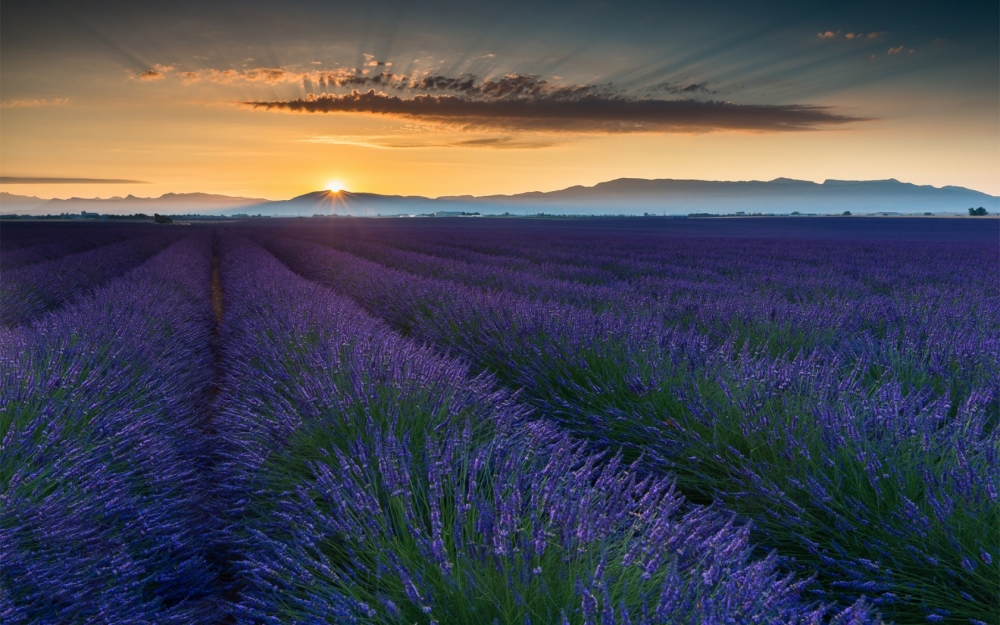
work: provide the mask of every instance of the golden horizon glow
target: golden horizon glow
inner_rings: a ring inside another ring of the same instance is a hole
[[[53,19],[45,2],[7,8],[0,90],[0,168],[4,192],[41,198],[157,196],[167,193],[210,193],[255,200],[281,200],[318,192],[346,202],[356,193],[428,197],[546,192],[623,178],[719,180],[898,180],[918,185],[959,186],[1000,196],[1000,116],[994,3],[971,3],[961,11],[916,11],[901,23],[866,7],[844,5],[819,13],[761,10],[741,2],[681,11],[660,2],[636,11],[613,12],[605,2],[519,10],[471,1],[468,9],[374,10],[365,3],[301,3],[236,3],[225,14],[190,6],[168,11],[145,4],[90,3],[81,19]],[[555,37],[532,26],[572,13]],[[874,20],[864,37],[857,36],[866,20]],[[8,182],[17,178],[64,182]]]
[[[125,111],[73,106],[3,109],[0,169],[5,176],[139,179],[146,184],[2,184],[2,191],[43,198],[135,196],[157,197],[164,193],[204,192],[256,199],[281,200],[328,188],[326,181],[339,182],[341,196],[348,186],[357,191],[390,195],[485,195],[554,190],[622,178],[659,178],[721,180],[767,180],[783,177],[820,182],[826,179],[865,180],[893,178],[916,184],[963,186],[995,195],[1000,194],[996,142],[998,123],[992,118],[986,123],[973,106],[964,117],[943,124],[922,108],[909,113],[913,118],[895,120],[895,108],[879,114],[886,120],[833,131],[758,134],[721,131],[694,135],[641,133],[546,136],[552,143],[503,149],[486,144],[465,147],[463,129],[411,128],[391,119],[377,120],[350,114],[328,116],[277,114],[178,103],[175,107],[144,105],[137,94],[134,106]],[[409,142],[405,147],[387,148],[310,142],[320,121],[351,136],[400,136]],[[879,110],[874,101],[864,110]]]

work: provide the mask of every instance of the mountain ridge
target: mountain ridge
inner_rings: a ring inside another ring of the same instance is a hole
[[[666,214],[754,212],[766,213],[803,212],[815,213],[866,212],[962,212],[971,206],[984,206],[993,214],[1000,208],[1000,197],[953,185],[938,187],[902,182],[894,178],[879,180],[851,180],[825,179],[822,183],[781,177],[766,181],[714,181],[691,179],[668,179],[619,178],[589,186],[576,185],[556,190],[480,196],[465,195],[436,197],[392,195],[345,191],[314,191],[285,200],[270,200],[205,193],[166,193],[157,198],[134,197],[46,199],[0,192],[0,212],[27,212],[31,214],[55,214],[85,211],[124,214],[138,212],[172,214],[197,213],[209,215],[257,214],[279,216],[346,215],[359,216],[475,212],[487,214],[534,214],[541,211],[559,214]]]
[[[251,198],[199,192],[187,193],[167,192],[158,197],[121,196],[86,198],[78,197],[46,199],[0,192],[0,212],[6,212],[10,209],[15,208],[37,214],[55,214],[81,212],[105,212],[111,214],[129,214],[137,212],[170,212],[213,211],[236,206],[254,205],[269,202],[263,198]]]

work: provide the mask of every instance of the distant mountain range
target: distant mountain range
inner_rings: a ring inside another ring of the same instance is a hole
[[[104,214],[160,213],[165,214],[210,214],[231,208],[268,203],[267,199],[238,197],[204,193],[167,193],[157,198],[146,198],[130,195],[123,197],[95,198],[44,199],[31,196],[22,196],[0,191],[0,213],[10,213],[40,215],[68,213],[93,212]]]
[[[164,195],[158,198],[128,197],[54,200],[0,193],[0,212],[36,215],[87,212],[119,214],[142,213],[228,215],[237,214],[283,216],[342,215],[360,216],[476,212],[484,214],[605,214],[776,213],[840,213],[847,211],[859,214],[881,212],[906,213],[963,213],[970,207],[984,207],[994,215],[1000,210],[1000,198],[962,187],[916,185],[895,180],[861,181],[828,180],[822,183],[781,178],[770,181],[719,182],[715,181],[621,178],[590,187],[576,186],[552,192],[534,192],[511,195],[426,197],[382,195],[367,193],[317,191],[281,201],[197,193]]]

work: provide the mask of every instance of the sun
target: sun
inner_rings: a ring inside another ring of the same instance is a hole
[[[327,182],[326,186],[326,190],[334,193],[338,193],[343,190],[343,186],[341,182],[333,180]]]

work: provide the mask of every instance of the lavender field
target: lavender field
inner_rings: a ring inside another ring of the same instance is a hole
[[[603,623],[1000,623],[1000,222],[994,219],[836,218],[733,219],[275,219],[196,225],[4,223],[0,243],[0,623]]]

